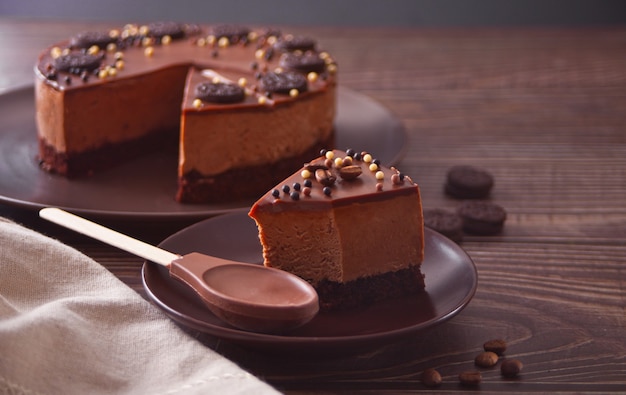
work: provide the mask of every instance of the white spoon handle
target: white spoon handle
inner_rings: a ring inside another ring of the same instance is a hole
[[[180,256],[123,234],[95,223],[83,218],[57,208],[42,208],[39,213],[40,217],[55,223],[113,246],[143,258],[168,267],[174,259],[180,258]]]

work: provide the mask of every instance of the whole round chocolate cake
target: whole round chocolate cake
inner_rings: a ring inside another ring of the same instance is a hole
[[[316,39],[291,35],[272,29],[255,29],[234,25],[199,26],[172,22],[162,22],[144,25],[132,24],[102,32],[83,32],[45,49],[40,55],[35,68],[36,114],[41,168],[67,177],[78,177],[102,171],[150,150],[170,148],[179,151],[177,200],[181,202],[203,203],[255,197],[286,176],[323,147],[332,146],[334,137],[333,123],[336,111],[336,65],[331,55],[317,48]]]

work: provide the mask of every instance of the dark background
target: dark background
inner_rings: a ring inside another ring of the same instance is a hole
[[[85,19],[132,22],[171,20],[191,22],[209,22],[298,25],[413,26],[539,26],[543,25],[566,26],[626,24],[626,0],[310,0],[171,0],[167,1],[131,0],[0,0],[0,17],[40,17],[60,19]]]

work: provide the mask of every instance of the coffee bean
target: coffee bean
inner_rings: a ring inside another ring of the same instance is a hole
[[[430,388],[437,387],[442,384],[442,378],[438,371],[432,368],[424,370],[421,376],[421,380],[422,384]]]
[[[490,351],[486,351],[479,354],[475,357],[475,365],[479,366],[480,367],[485,367],[485,368],[494,366],[497,364],[498,360],[498,355],[495,353]]]
[[[498,355],[503,355],[507,347],[507,344],[505,340],[499,339],[493,339],[484,343],[483,347],[485,351],[488,351],[496,353]]]
[[[482,376],[480,372],[478,371],[465,371],[461,373],[460,373],[458,377],[461,384],[469,386],[476,386],[480,384],[482,380]]]
[[[509,378],[513,378],[518,376],[521,371],[523,367],[522,362],[516,359],[505,359],[501,365],[501,372],[502,376]]]

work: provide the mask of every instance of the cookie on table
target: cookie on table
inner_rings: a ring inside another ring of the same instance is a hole
[[[463,229],[467,234],[486,235],[495,235],[502,231],[507,214],[504,208],[494,203],[487,201],[468,200],[463,202],[458,209],[457,212],[463,223]]]
[[[453,212],[444,209],[436,208],[431,209],[425,209],[423,213],[424,223],[425,226],[443,235],[456,242],[461,242],[463,233],[462,230],[462,221],[459,215]]]
[[[448,170],[445,188],[445,193],[455,198],[466,199],[480,199],[488,196],[494,184],[494,178],[489,172],[483,169],[466,165],[457,165]]]

